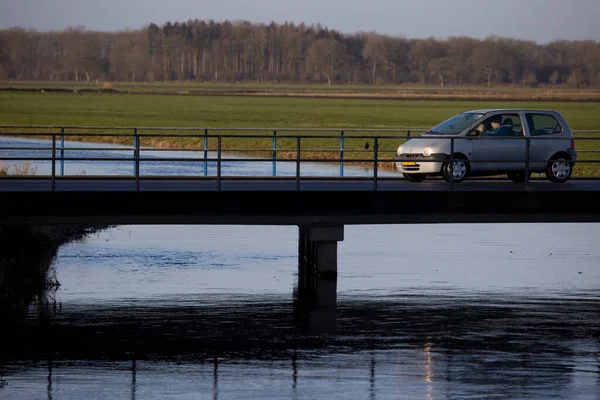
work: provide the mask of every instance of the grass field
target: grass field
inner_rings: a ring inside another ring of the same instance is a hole
[[[375,85],[337,84],[267,83],[263,84],[253,83],[179,82],[97,82],[31,81],[0,81],[0,89],[20,91],[69,91],[90,92],[107,91],[119,93],[140,94],[219,95],[277,96],[355,98],[366,98],[424,100],[475,100],[532,101],[538,100],[545,101],[600,101],[600,88],[588,88],[580,89],[557,85],[534,87],[507,85],[499,85],[490,87],[466,85],[462,86],[440,86],[409,84],[381,84]]]
[[[203,128],[209,128],[211,134],[221,133],[246,135],[259,133],[257,128],[266,128],[261,134],[270,134],[273,129],[288,128],[306,129],[317,128],[336,129],[329,135],[339,135],[338,131],[352,129],[395,129],[395,132],[363,133],[346,132],[346,148],[357,150],[344,156],[348,159],[372,157],[372,152],[358,152],[366,144],[364,139],[352,139],[353,135],[376,135],[394,138],[380,140],[381,160],[391,159],[394,151],[401,142],[398,136],[405,134],[403,128],[429,127],[463,110],[479,108],[511,107],[558,110],[564,115],[573,129],[582,130],[600,129],[600,102],[540,102],[411,100],[235,96],[185,96],[174,94],[155,95],[141,94],[64,92],[66,93],[0,91],[0,125],[106,126],[149,127],[188,127],[201,128],[195,133],[201,134]],[[182,139],[143,140],[145,145],[188,147],[201,147],[202,138]],[[272,145],[269,139],[254,141],[251,146],[248,140],[236,138],[222,141],[224,149],[239,148],[268,149]],[[339,138],[325,141],[302,141],[302,149],[339,149]],[[576,169],[576,175],[600,175],[600,164],[582,163]],[[600,150],[600,141],[582,140],[577,142],[577,150]],[[277,147],[294,153],[295,141],[280,139]],[[257,131],[218,131],[217,128],[253,128]],[[335,155],[333,152],[323,152],[320,156],[313,153],[307,157],[316,158]],[[593,154],[582,154],[582,159],[591,159]],[[280,135],[296,133],[281,131]],[[96,140],[109,141],[106,137]],[[301,135],[312,132],[296,132]],[[600,137],[600,131],[593,136]],[[150,130],[140,130],[144,134]]]

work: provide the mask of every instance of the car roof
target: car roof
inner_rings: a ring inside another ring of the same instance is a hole
[[[556,111],[552,110],[533,109],[519,108],[495,108],[493,109],[478,109],[463,111],[463,113],[481,113],[485,114],[493,112],[519,112],[523,111],[528,112],[533,112],[552,113],[556,113]]]

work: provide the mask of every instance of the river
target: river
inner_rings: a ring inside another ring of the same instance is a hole
[[[297,227],[260,226],[121,226],[61,247],[55,265],[60,288],[55,294],[56,312],[50,321],[38,321],[34,315],[18,332],[23,343],[7,343],[0,362],[0,398],[13,399],[271,399],[442,399],[485,398],[534,399],[600,399],[600,224],[443,224],[417,225],[346,226],[344,241],[339,243],[338,311],[333,328],[321,330],[323,321],[310,325],[294,319],[294,293],[297,276]],[[100,162],[66,165],[68,172],[131,174],[130,162],[110,166]],[[195,166],[168,165],[170,173],[190,174],[203,170],[201,163]],[[312,166],[308,173],[338,174],[339,167]],[[269,175],[272,167],[268,162],[252,173]],[[227,171],[248,172],[250,166],[241,162]],[[39,142],[10,139],[2,143],[30,144]],[[277,173],[295,171],[294,166],[281,165]],[[364,174],[366,170],[347,168],[347,174]],[[38,174],[47,173],[47,165],[38,165]]]

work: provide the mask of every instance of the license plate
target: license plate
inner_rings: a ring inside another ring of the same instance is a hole
[[[416,166],[417,164],[416,162],[412,161],[404,161],[400,164],[403,166]]]

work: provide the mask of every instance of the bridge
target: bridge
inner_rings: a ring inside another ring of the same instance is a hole
[[[344,238],[344,224],[476,223],[600,222],[600,177],[574,178],[565,184],[555,184],[536,176],[519,183],[493,178],[472,179],[459,184],[432,179],[419,183],[410,183],[386,167],[392,163],[390,155],[401,141],[410,138],[410,130],[400,136],[388,135],[383,136],[325,132],[320,135],[283,135],[274,129],[269,135],[251,134],[209,134],[206,128],[199,135],[194,132],[142,133],[136,127],[129,133],[97,133],[101,128],[72,128],[78,133],[57,132],[47,126],[30,133],[31,127],[13,128],[1,138],[21,138],[12,144],[0,146],[0,162],[28,162],[46,168],[46,173],[26,176],[8,175],[0,177],[0,226],[26,224],[78,224],[101,225],[154,224],[226,224],[295,225],[299,227],[299,288],[318,304],[335,305],[337,270],[337,243]],[[76,164],[84,162],[99,162],[128,169],[124,174],[66,174],[65,163]],[[156,169],[143,169],[150,165],[187,165],[191,163],[196,167],[167,175]],[[318,163],[336,169],[335,176],[321,172],[303,173],[305,166]],[[132,145],[108,147],[79,142],[70,138],[122,143],[131,140]],[[267,172],[250,174],[243,169],[256,164],[267,165]],[[170,147],[143,147],[142,143],[156,144],[162,140],[171,141]],[[324,148],[314,144],[319,141],[335,142],[336,148]],[[188,148],[176,147],[180,140],[194,140]],[[242,163],[245,167],[233,174],[230,165]],[[349,165],[358,165],[363,174],[353,173]],[[231,139],[237,144],[227,147],[223,144]],[[245,148],[236,143],[243,139],[248,144]],[[156,156],[156,152],[167,152],[168,156]],[[31,136],[46,140],[31,141]],[[583,162],[599,162],[589,158]],[[320,151],[325,157],[315,156]]]

